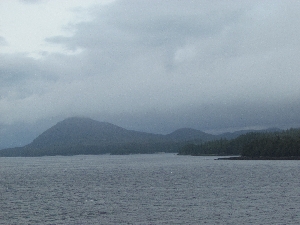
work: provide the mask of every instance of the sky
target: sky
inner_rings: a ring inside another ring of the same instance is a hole
[[[271,127],[287,128],[300,126],[300,62],[300,1],[268,0],[225,0],[84,0],[2,0],[0,4],[0,136],[10,135],[13,140],[16,130],[26,130],[23,134],[32,137],[41,131],[68,117],[81,116],[112,123],[128,129],[165,134],[183,127],[189,127],[212,133],[216,133],[245,129],[261,129]]]

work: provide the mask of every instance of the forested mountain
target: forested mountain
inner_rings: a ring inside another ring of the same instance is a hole
[[[198,130],[187,128],[180,129],[166,135],[148,133],[129,130],[123,128],[109,123],[101,122],[87,118],[82,118],[74,117],[63,120],[41,134],[29,144],[23,147],[13,148],[0,150],[0,156],[33,156],[56,155],[100,154],[129,154],[144,153],[167,152],[172,152],[177,153],[180,149],[180,154],[195,154],[189,152],[190,147],[199,148],[196,146],[211,146],[205,147],[205,151],[196,154],[235,154],[240,151],[235,150],[233,151],[224,150],[224,146],[231,145],[238,142],[232,142],[224,138],[219,141],[213,141],[223,136],[221,135],[212,135]],[[225,136],[230,138],[230,133],[226,133]],[[221,145],[221,148],[210,147]]]
[[[242,150],[241,155],[247,157],[283,157],[300,156],[300,129],[290,129],[285,131],[276,133],[269,133],[257,135],[257,137],[250,142],[245,145]]]
[[[300,129],[289,129],[291,130],[272,132],[252,132],[245,134],[241,135],[234,139],[230,140],[222,139],[206,142],[198,145],[194,144],[186,145],[179,150],[179,155],[240,155],[243,157],[257,158],[262,157],[296,157],[300,156]]]
[[[219,135],[217,135],[217,140],[221,139],[225,139],[229,140],[234,139],[242,135],[249,133],[270,133],[283,131],[281,129],[277,128],[268,128],[270,129],[256,130],[243,130],[232,132],[233,133],[229,132],[223,133]]]

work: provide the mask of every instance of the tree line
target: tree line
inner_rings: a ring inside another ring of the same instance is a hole
[[[300,129],[290,129],[285,131],[277,132],[271,132],[259,133],[253,132],[242,135],[234,139],[230,140],[222,139],[218,140],[210,141],[200,144],[189,144],[182,147],[179,151],[178,155],[193,155],[197,156],[206,155],[216,155],[220,156],[225,155],[239,155],[247,157],[283,157],[300,156]]]

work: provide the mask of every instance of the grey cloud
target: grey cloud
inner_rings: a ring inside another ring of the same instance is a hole
[[[0,87],[8,86],[7,87],[13,86],[17,84],[23,84],[27,81],[35,81],[40,79],[48,81],[54,80],[56,77],[50,74],[52,73],[45,68],[45,64],[29,58],[22,54],[13,54],[9,55],[0,55],[1,62],[0,63]]]
[[[92,11],[96,18],[91,24],[86,22],[75,25],[76,35],[70,38],[58,37],[49,38],[48,41],[63,44],[72,49],[76,47],[93,48],[98,45],[103,48],[105,44],[111,45],[120,42],[124,45],[129,44],[140,45],[150,47],[164,47],[181,45],[191,38],[205,38],[220,33],[227,26],[238,21],[242,7],[226,7],[222,4],[230,13],[222,13],[222,11],[216,12],[220,6],[200,1],[198,3],[192,2],[172,1],[118,1],[105,7],[101,7]]]
[[[97,58],[99,63],[103,62],[102,68],[110,67],[108,65],[122,64],[123,60],[143,52],[150,54],[158,50],[167,69],[176,67],[175,57],[184,62],[184,48],[189,47],[194,50],[195,59],[193,67],[197,61],[206,66],[222,57],[224,61],[231,57],[240,57],[272,51],[277,47],[277,51],[289,42],[284,41],[292,38],[286,36],[298,30],[283,22],[284,13],[274,10],[269,17],[256,12],[259,7],[268,9],[269,4],[260,6],[261,4],[255,1],[247,1],[241,5],[233,1],[217,4],[204,1],[191,2],[173,1],[156,2],[142,1],[116,1],[115,3],[104,7],[94,9],[95,20],[74,25],[73,29],[77,31],[73,37],[57,37],[47,38],[49,42],[61,44],[72,50],[82,48],[93,53],[92,59]],[[273,36],[279,36],[276,40]],[[280,24],[280,28],[275,27]],[[182,54],[178,56],[181,50]]]
[[[48,42],[59,44],[64,46],[71,50],[82,48],[89,52],[89,61],[97,64],[103,73],[111,73],[115,68],[119,68],[126,64],[134,57],[142,54],[145,59],[147,58],[146,54],[150,55],[157,54],[166,70],[175,68],[174,60],[177,50],[184,47],[189,41],[209,39],[210,37],[221,33],[224,27],[236,22],[240,16],[238,9],[230,10],[231,14],[217,15],[212,8],[208,13],[206,8],[202,9],[203,3],[194,5],[184,4],[180,1],[170,2],[156,3],[144,1],[117,1],[116,3],[93,10],[96,19],[92,22],[87,22],[75,24],[73,29],[77,31],[73,37],[64,37],[60,36],[48,38]],[[170,14],[170,8],[174,9],[172,14]]]
[[[9,109],[1,115],[14,120],[19,117],[24,121],[56,116],[60,118],[78,115],[87,116],[103,121],[111,122],[128,128],[159,133],[167,133],[181,127],[191,127],[203,130],[220,130],[262,126],[287,126],[300,124],[298,117],[300,110],[297,100],[300,95],[299,62],[299,30],[294,28],[300,21],[298,3],[275,1],[244,1],[240,3],[236,1],[217,2],[205,1],[116,1],[111,4],[91,9],[95,20],[71,25],[70,28],[76,32],[70,37],[57,36],[46,38],[49,43],[61,45],[70,50],[82,49],[82,53],[76,55],[48,54],[41,60],[31,60],[23,56],[1,61],[0,66],[1,96],[7,96],[10,89],[20,94],[19,101],[0,102],[4,106]]]
[[[242,129],[264,129],[272,127],[277,127],[285,129],[292,127],[300,127],[300,121],[298,114],[300,111],[300,103],[295,99],[294,101],[278,103],[260,102],[238,102],[226,105],[222,104],[185,105],[184,107],[161,112],[154,110],[150,110],[144,114],[123,114],[117,117],[101,116],[110,121],[115,121],[120,125],[130,129],[167,134],[181,127],[189,127],[197,129],[201,128],[201,130],[212,133],[229,132]],[[96,117],[97,120],[102,118]]]
[[[8,44],[4,37],[0,36],[0,46],[4,46],[8,45]]]
[[[34,4],[39,3],[44,1],[46,0],[18,0],[21,2],[27,4]]]

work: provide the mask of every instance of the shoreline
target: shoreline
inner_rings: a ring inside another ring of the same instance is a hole
[[[235,157],[219,158],[215,160],[300,160],[300,156],[296,156],[282,157],[270,157],[266,156],[254,157],[238,156],[240,157]]]

